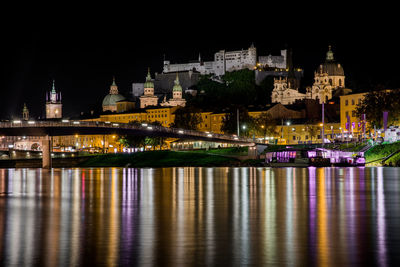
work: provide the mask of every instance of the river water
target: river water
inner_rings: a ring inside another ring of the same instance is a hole
[[[50,171],[38,169],[0,169],[0,266],[64,266],[91,265],[111,266],[126,265],[189,266],[193,265],[222,266],[256,265],[325,266],[372,265],[389,266],[400,262],[400,168],[186,168],[140,169],[120,168],[54,169]]]

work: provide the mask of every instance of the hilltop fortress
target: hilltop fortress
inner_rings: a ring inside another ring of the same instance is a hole
[[[202,61],[200,54],[198,60],[187,63],[179,64],[171,64],[169,60],[164,60],[163,69],[163,73],[169,73],[187,71],[196,71],[203,75],[206,74],[212,74],[218,76],[224,75],[227,72],[245,69],[253,69],[257,66],[261,66],[265,68],[273,68],[286,69],[287,65],[286,63],[287,59],[287,50],[281,50],[281,55],[277,56],[259,56],[257,61],[257,51],[253,44],[246,50],[229,51],[221,50],[214,54],[214,61]]]

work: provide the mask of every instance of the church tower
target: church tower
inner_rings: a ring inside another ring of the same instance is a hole
[[[27,121],[28,119],[29,121],[29,111],[26,105],[26,103],[24,103],[23,111],[22,112],[22,116],[23,120]]]
[[[186,104],[186,100],[182,98],[182,86],[180,85],[178,73],[176,75],[176,80],[175,78],[174,85],[172,90],[172,94],[173,98],[168,101],[164,98],[164,100],[161,104],[161,106],[179,106],[184,107]]]
[[[61,96],[61,92],[56,93],[55,86],[55,82],[53,79],[52,89],[51,91],[46,93],[46,119],[53,119],[62,118],[62,109]]]
[[[157,106],[158,102],[158,97],[154,95],[154,83],[152,80],[150,72],[150,69],[148,69],[148,73],[146,77],[146,80],[144,84],[144,96],[143,94],[140,98],[140,108],[145,108],[148,106]]]
[[[345,77],[343,68],[341,64],[335,61],[333,52],[329,44],[328,51],[326,54],[326,58],[324,63],[320,65],[316,72],[314,74],[314,83],[312,87],[309,91],[309,96],[313,99],[318,99],[320,103],[326,102],[332,98],[337,90],[343,90],[345,87]]]

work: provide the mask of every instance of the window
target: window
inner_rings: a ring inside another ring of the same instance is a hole
[[[349,113],[347,110],[345,113],[346,117],[350,114]]]
[[[293,136],[293,140],[296,140],[296,136]]]
[[[352,105],[355,105],[355,102],[353,98],[352,101]]]
[[[348,106],[348,100],[345,100],[345,106]]]
[[[353,109],[352,113],[352,117],[356,117],[356,113]]]
[[[307,136],[306,134],[305,139],[308,140],[309,138],[308,134]]]
[[[321,135],[319,135],[318,134],[317,139],[321,139]]]

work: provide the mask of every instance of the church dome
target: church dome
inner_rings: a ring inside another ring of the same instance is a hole
[[[104,97],[102,104],[103,108],[105,106],[116,106],[116,104],[118,101],[125,100],[126,98],[120,94],[109,94]]]
[[[329,46],[329,51],[328,49],[326,60],[323,64],[319,66],[318,71],[319,72],[328,74],[328,76],[344,76],[344,71],[342,66],[334,60],[333,51],[332,53],[331,46]]]
[[[110,91],[109,94],[104,97],[102,104],[103,107],[108,106],[115,106],[116,108],[116,103],[119,101],[127,99],[122,95],[118,93],[118,87],[115,82],[115,77],[113,77],[113,81],[110,87]]]
[[[329,77],[330,76],[344,76],[344,72],[343,67],[339,63],[332,61],[328,61],[318,67],[318,72],[327,73]]]

